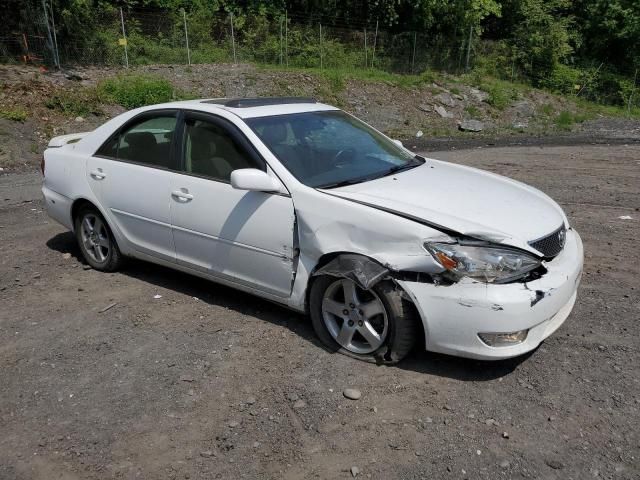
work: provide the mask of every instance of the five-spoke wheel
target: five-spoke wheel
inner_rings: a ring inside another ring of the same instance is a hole
[[[321,340],[330,351],[337,351],[367,361],[389,363],[395,363],[407,355],[418,338],[419,330],[418,317],[414,306],[402,296],[402,290],[391,281],[382,281],[368,289],[363,288],[351,279],[328,276],[322,276],[315,278],[311,286],[309,301],[310,312],[314,329]]]
[[[347,350],[357,354],[368,354],[378,350],[388,335],[388,320],[384,305],[376,293],[371,290],[364,290],[359,287],[350,279],[336,279],[325,291],[322,302],[322,314],[325,325],[332,337],[339,345]]]
[[[84,249],[91,258],[98,263],[102,263],[108,258],[110,249],[110,242],[105,225],[99,217],[95,214],[87,213],[84,217],[81,223],[81,238]]]
[[[123,259],[122,255],[106,222],[100,213],[93,207],[86,205],[80,209],[75,217],[75,227],[76,235],[80,249],[87,263],[97,270],[106,271],[113,271],[121,266]]]

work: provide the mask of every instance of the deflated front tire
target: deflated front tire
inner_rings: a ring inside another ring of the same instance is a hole
[[[329,351],[338,352],[362,360],[375,363],[396,363],[406,357],[413,347],[420,332],[418,315],[412,303],[403,298],[401,289],[391,281],[381,281],[368,290],[363,289],[351,280],[327,275],[317,277],[311,287],[309,303],[312,322],[315,332]]]

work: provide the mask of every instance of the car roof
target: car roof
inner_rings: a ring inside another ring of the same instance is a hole
[[[335,111],[340,109],[335,107],[317,102],[314,98],[302,97],[263,97],[261,98],[237,98],[199,99],[173,102],[149,106],[148,110],[160,108],[181,108],[213,113],[220,110],[224,110],[234,114],[243,119],[298,113],[322,111]]]

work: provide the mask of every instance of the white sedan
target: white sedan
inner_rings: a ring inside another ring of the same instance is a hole
[[[479,359],[498,359],[516,356],[534,349],[566,320],[574,304],[583,264],[583,243],[559,206],[542,192],[516,181],[475,169],[420,157],[354,117],[334,107],[303,98],[262,98],[197,100],[149,106],[126,112],[91,132],[52,138],[43,160],[43,192],[48,215],[74,232],[87,263],[97,270],[115,271],[127,256],[147,260],[249,292],[310,315],[316,333],[328,349],[377,363],[394,363],[405,357],[416,343],[428,350]]]

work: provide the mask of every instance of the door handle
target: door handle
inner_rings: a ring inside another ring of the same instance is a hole
[[[186,202],[190,201],[194,198],[193,195],[188,193],[188,191],[178,190],[176,190],[171,192],[171,196],[176,199]]]
[[[90,174],[91,177],[97,180],[101,180],[105,178],[106,176],[106,174],[104,174],[101,168],[98,168],[98,169],[91,171]]]

